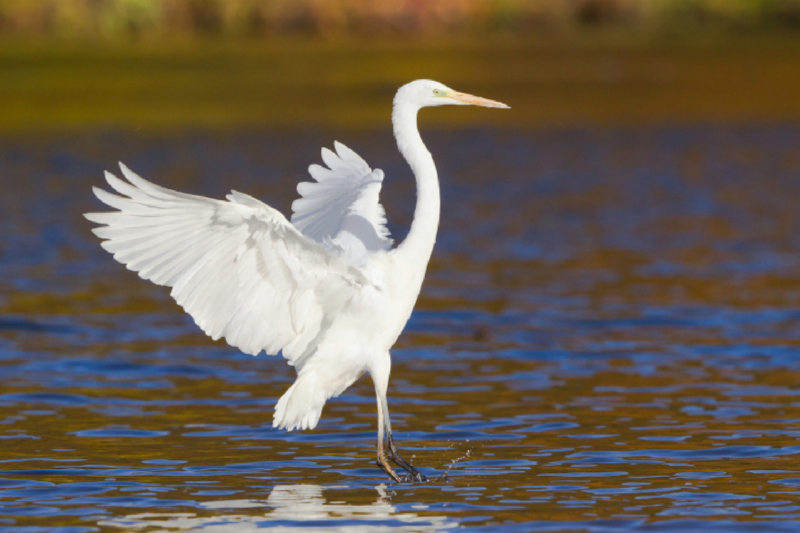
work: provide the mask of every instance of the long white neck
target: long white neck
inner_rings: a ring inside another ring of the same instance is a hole
[[[419,109],[416,105],[406,102],[399,93],[395,98],[392,117],[394,133],[399,150],[409,164],[416,179],[417,187],[417,202],[414,217],[408,236],[396,250],[397,258],[403,262],[405,268],[412,269],[419,277],[420,285],[434,246],[440,217],[440,195],[437,171],[431,155],[422,141],[417,126],[417,113]]]

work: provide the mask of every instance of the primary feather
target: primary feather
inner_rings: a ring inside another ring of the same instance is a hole
[[[297,188],[301,198],[293,202],[291,223],[306,236],[331,248],[338,248],[353,266],[362,266],[367,260],[370,253],[390,249],[392,244],[386,224],[385,212],[378,199],[384,175],[380,169],[372,170],[361,157],[341,143],[335,142],[335,153],[326,148],[322,148],[322,157],[328,168],[317,165],[310,165],[309,172],[316,182],[300,182]]]
[[[119,211],[84,215],[90,220],[103,225],[93,231],[105,241],[101,245],[118,260],[143,278],[160,285],[172,287],[171,295],[213,339],[223,338],[244,352],[255,355],[263,350],[270,354],[282,353],[291,362],[299,360],[316,346],[311,342],[324,331],[323,314],[334,312],[345,303],[351,286],[364,284],[364,277],[341,257],[303,235],[276,210],[249,196],[235,191],[222,201],[176,192],[150,183],[120,164],[126,182],[106,172],[107,182],[119,195],[95,188],[94,192],[100,200]]]

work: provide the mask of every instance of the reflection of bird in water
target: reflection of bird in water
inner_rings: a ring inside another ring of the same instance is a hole
[[[420,516],[414,513],[398,511],[387,499],[384,485],[377,487],[378,498],[373,504],[351,505],[343,503],[328,503],[323,495],[323,488],[316,485],[275,486],[266,501],[250,500],[233,500],[202,503],[203,508],[216,510],[213,516],[199,516],[193,513],[145,513],[101,521],[100,526],[121,528],[127,531],[163,531],[188,530],[209,533],[241,533],[279,531],[284,532],[318,531],[350,533],[397,532],[411,532],[430,533],[443,531],[458,527],[457,523],[443,516]],[[271,508],[267,513],[252,515],[252,508]],[[223,511],[232,509],[251,509],[237,514]]]
[[[406,241],[392,249],[383,209],[378,199],[384,175],[342,144],[335,143],[336,153],[323,148],[322,157],[328,168],[312,164],[309,170],[315,181],[298,185],[301,198],[294,202],[291,224],[282,214],[254,198],[235,191],[222,201],[181,193],[152,184],[120,165],[126,182],[106,172],[107,183],[122,196],[95,189],[98,198],[118,212],[86,214],[88,220],[105,225],[94,230],[113,257],[144,278],[172,288],[171,295],[213,339],[224,337],[228,343],[250,354],[281,352],[298,371],[298,378],[277,403],[273,426],[290,430],[315,428],[327,399],[337,396],[368,370],[374,381],[378,406],[378,466],[397,482],[401,479],[386,460],[383,436],[387,436],[388,457],[417,481],[425,478],[399,455],[393,440],[386,397],[391,364],[389,351],[406,324],[418,296],[435,240],[441,211],[436,167],[417,130],[417,112],[424,107],[446,105],[472,105],[506,108],[505,104],[461,93],[434,81],[418,80],[401,87],[394,98],[393,127],[398,146],[415,175],[419,192],[414,219]]]

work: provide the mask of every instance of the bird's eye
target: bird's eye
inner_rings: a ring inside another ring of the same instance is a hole
[[[437,96],[443,96],[445,92],[439,89],[434,89],[433,92],[434,95]]]

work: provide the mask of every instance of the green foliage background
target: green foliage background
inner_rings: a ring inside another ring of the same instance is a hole
[[[434,78],[458,89],[507,102],[513,111],[493,114],[427,112],[423,120],[445,125],[488,124],[529,128],[534,127],[770,120],[800,119],[800,0],[50,0],[0,0],[0,134],[85,129],[167,130],[326,126],[387,127],[391,98],[398,86],[414,78]]]
[[[74,38],[113,38],[128,37],[169,38],[177,35],[252,36],[294,33],[331,35],[344,34],[382,35],[446,34],[470,32],[494,32],[569,31],[587,26],[608,25],[644,28],[650,30],[688,30],[712,27],[749,28],[800,28],[800,0],[441,0],[431,1],[409,0],[0,0],[0,35],[55,36]]]

